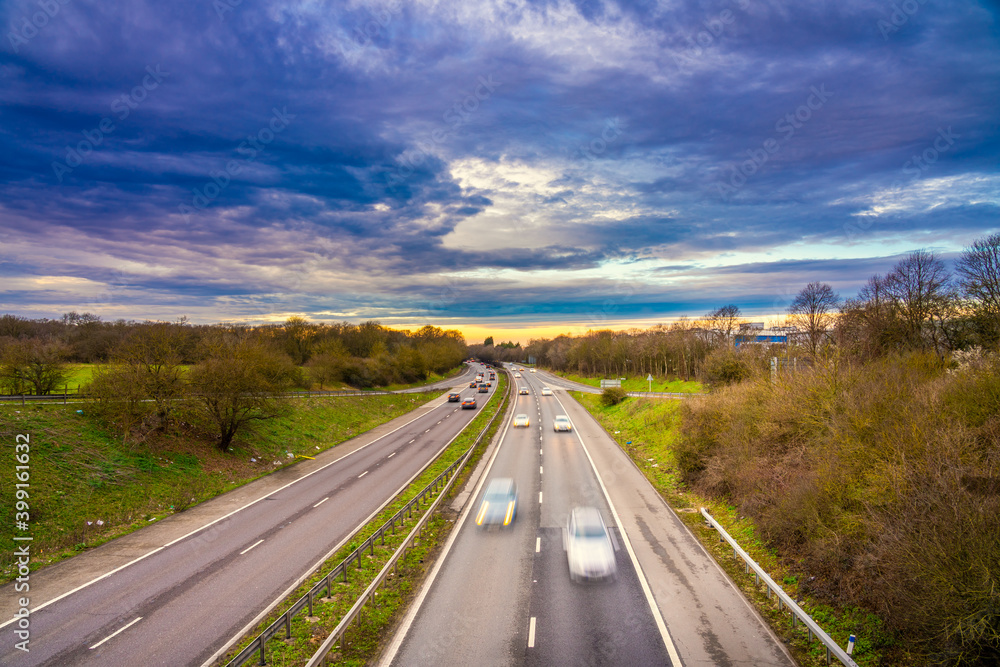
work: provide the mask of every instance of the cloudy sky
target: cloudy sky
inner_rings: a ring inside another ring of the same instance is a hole
[[[1000,10],[994,2],[903,0],[792,2],[757,0],[377,0],[350,2],[243,0],[2,0],[0,60],[0,311],[36,318],[87,310],[104,318],[274,321],[296,313],[317,320],[379,320],[396,327],[434,325],[465,330],[471,343],[487,332],[526,341],[532,335],[669,321],[731,303],[762,319],[782,312],[806,282],[830,282],[844,297],[918,247],[952,258],[974,239],[1000,229]]]

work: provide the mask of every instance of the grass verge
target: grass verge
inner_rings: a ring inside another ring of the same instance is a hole
[[[630,398],[615,406],[602,406],[599,395],[572,392],[573,396],[594,416],[632,459],[652,484],[726,572],[735,584],[753,604],[803,667],[819,667],[826,664],[824,647],[818,642],[809,642],[805,626],[792,627],[789,614],[777,610],[777,598],[767,598],[765,587],[756,585],[752,574],[746,574],[740,560],[734,558],[731,550],[705,522],[697,510],[705,506],[748,554],[841,646],[846,646],[850,633],[858,638],[852,658],[862,667],[914,664],[913,657],[884,630],[881,619],[863,610],[854,608],[834,608],[799,591],[799,583],[805,576],[760,539],[752,522],[738,514],[735,508],[721,501],[702,497],[689,491],[680,480],[674,455],[674,445],[678,436],[679,401]]]
[[[32,571],[135,530],[295,462],[300,455],[311,456],[414,409],[427,400],[427,395],[389,395],[304,399],[291,401],[288,413],[258,426],[255,431],[240,439],[231,452],[220,451],[202,429],[183,421],[170,431],[154,435],[141,444],[128,445],[102,428],[83,405],[58,405],[0,406],[0,445],[13,475],[15,437],[20,433],[30,436],[30,526],[32,541]],[[14,485],[5,483],[0,489],[0,521],[5,528],[14,526]],[[0,553],[0,584],[13,579],[16,564],[10,550]]]
[[[424,532],[376,594],[375,604],[369,605],[352,626],[341,645],[328,655],[324,664],[351,667],[368,664],[378,657],[399,614],[404,611],[415,589],[423,579],[441,545],[453,526],[456,515],[446,508],[430,520]],[[280,633],[266,644],[265,657],[268,665],[283,667],[304,665],[333,630],[379,572],[425,510],[413,512],[413,518],[364,557],[358,569],[353,570],[347,581],[336,584],[337,592],[313,605],[314,617],[301,613],[292,620],[290,638]],[[474,442],[478,434],[500,407],[501,401],[493,399],[454,442],[399,496],[322,566],[217,664],[225,664],[304,595],[333,568],[342,561],[448,466],[462,456]],[[448,497],[455,495],[465,482],[502,422],[497,420],[454,483]],[[502,396],[506,388],[506,377],[502,373],[495,395]]]
[[[676,393],[702,393],[706,391],[702,384],[696,381],[687,381],[676,379],[671,380],[655,377],[651,383],[642,376],[635,376],[622,381],[621,385],[624,390],[630,392],[647,392],[645,391]],[[568,380],[600,388],[601,378],[583,376],[561,372],[554,372],[559,376]]]

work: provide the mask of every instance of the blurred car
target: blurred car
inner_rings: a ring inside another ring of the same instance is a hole
[[[488,385],[484,383],[482,383],[478,385],[478,392],[481,393],[488,393],[489,389]]]
[[[462,409],[476,409],[476,399],[471,397],[462,401],[461,406]]]
[[[530,426],[530,421],[528,415],[523,413],[521,414],[517,414],[514,419],[514,427],[526,427]]]
[[[517,372],[515,372],[514,377],[517,378],[521,378],[521,374]]]
[[[472,388],[476,388],[478,385],[478,383],[474,381],[472,382],[470,382],[469,387]]]
[[[552,396],[553,394],[552,390],[551,389],[547,387],[543,387],[541,390],[541,395],[546,396]]]
[[[511,478],[498,478],[490,481],[484,493],[476,521],[477,526],[495,525],[508,526],[512,524],[516,516],[517,500],[517,485]]]
[[[567,415],[559,415],[555,417],[553,424],[554,431],[558,432],[563,431],[572,431],[572,425]]]
[[[576,507],[571,511],[564,539],[564,544],[567,554],[570,576],[573,581],[613,579],[616,575],[615,547],[599,510],[593,507]]]
[[[520,387],[519,390],[519,395],[527,395],[529,394],[529,390],[525,387]]]
[[[536,373],[536,369],[535,368],[531,368],[530,371],[530,373]]]
[[[461,395],[462,394],[453,392],[448,395],[448,402],[459,402],[461,399]]]

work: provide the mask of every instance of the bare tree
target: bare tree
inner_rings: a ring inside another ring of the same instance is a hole
[[[932,253],[919,249],[901,260],[886,277],[885,284],[888,292],[895,304],[902,322],[907,344],[917,347],[926,347],[928,343],[937,351],[940,346],[941,333],[936,325],[945,315],[956,296],[950,286],[950,276],[942,261]]]
[[[28,339],[16,340],[5,347],[0,362],[0,379],[11,393],[23,393],[30,391],[37,395],[48,394],[61,387],[70,375],[65,360],[69,350],[59,341],[37,337]]]
[[[815,355],[826,337],[834,321],[834,312],[840,307],[840,298],[827,283],[812,282],[800,291],[788,309],[791,321],[797,326],[805,330],[809,341],[811,355]]]
[[[710,328],[718,332],[718,337],[723,344],[727,344],[732,340],[734,335],[738,329],[742,318],[740,308],[734,304],[728,304],[717,309],[706,315],[706,319]]]
[[[1000,338],[1000,233],[981,238],[965,249],[961,257],[957,260],[955,268],[959,278],[959,286],[964,297],[970,301],[975,315],[978,321],[981,334],[987,343],[996,343]]]
[[[184,394],[185,386],[182,375],[181,354],[187,332],[184,326],[161,322],[146,322],[132,329],[113,354],[111,361],[96,368],[88,392],[95,411],[110,425],[121,431],[126,439],[136,431],[140,439],[152,429],[164,429],[168,424],[174,402]]]
[[[285,411],[281,395],[295,384],[297,369],[285,353],[277,351],[249,331],[222,331],[210,336],[205,344],[207,354],[204,360],[189,370],[189,381],[200,403],[202,411],[216,427],[219,435],[218,446],[224,451],[229,447],[237,433],[252,423],[277,417]]]

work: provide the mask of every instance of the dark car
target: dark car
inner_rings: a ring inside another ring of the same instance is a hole
[[[461,404],[462,409],[476,409],[476,398],[468,398],[463,400]]]
[[[478,385],[478,392],[481,393],[488,393],[489,389],[488,385],[484,383]]]
[[[475,388],[478,386],[477,383],[478,382],[473,381],[469,383],[469,388]]]
[[[453,393],[455,392],[448,394],[448,401],[451,402],[459,402],[461,399],[461,395],[458,393]]]

